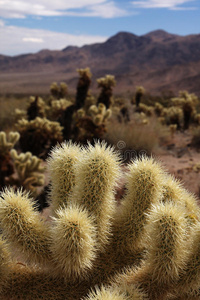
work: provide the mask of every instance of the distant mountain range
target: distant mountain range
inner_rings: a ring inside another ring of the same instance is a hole
[[[90,67],[93,77],[93,82],[92,89],[97,87],[96,79],[107,74],[115,75],[117,83],[115,90],[116,93],[132,92],[137,85],[143,85],[147,91],[153,94],[170,91],[176,93],[180,90],[187,90],[200,96],[200,34],[195,35],[181,36],[168,33],[162,30],[157,30],[141,36],[126,32],[120,32],[110,38],[105,42],[80,47],[70,46],[60,51],[43,50],[35,54],[29,54],[16,56],[12,57],[0,55],[0,93],[22,93],[39,94],[48,93],[50,84],[55,81],[59,82],[63,81],[67,83],[70,91],[74,90],[76,86],[78,78],[77,68],[83,68]]]

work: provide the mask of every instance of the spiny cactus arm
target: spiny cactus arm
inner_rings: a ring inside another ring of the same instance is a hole
[[[147,296],[135,286],[133,284],[131,285],[125,284],[121,282],[120,281],[119,285],[116,284],[112,286],[100,286],[102,287],[98,288],[91,290],[87,297],[84,298],[84,300],[148,300]]]
[[[185,210],[181,206],[176,206],[172,203],[164,204],[155,205],[149,213],[148,218],[148,224],[145,229],[147,238],[147,258],[142,266],[135,273],[132,281],[145,291],[148,295],[150,299],[164,299],[165,295],[173,290],[179,280],[179,276],[186,264],[189,255],[188,242],[190,243],[191,239],[187,232],[187,215]]]
[[[75,184],[75,171],[74,166],[76,162],[80,159],[81,153],[81,148],[77,145],[71,142],[67,142],[53,148],[51,151],[47,160],[48,167],[50,180],[51,184],[51,190],[50,194],[51,198],[51,206],[52,214],[56,216],[56,211],[61,207],[66,207],[70,204],[69,201],[69,196]]]
[[[152,204],[159,202],[162,196],[162,187],[164,183],[165,178],[165,174],[163,170],[159,164],[152,158],[142,157],[130,163],[128,167],[129,171],[127,174],[127,193],[122,201],[122,205],[118,215],[114,224],[115,235],[119,246],[120,251],[134,251],[142,246],[142,238],[144,231],[144,226],[146,222],[146,214],[151,208]]]
[[[53,219],[53,225],[51,231],[52,244],[51,247],[54,262],[57,267],[54,271],[59,273],[62,272],[67,280],[74,281],[87,275],[87,271],[92,268],[94,260],[96,256],[96,229],[94,225],[94,220],[91,218],[86,210],[80,210],[80,208],[74,207],[72,206],[65,209],[61,207],[57,212],[57,217]]]
[[[165,184],[164,182],[163,188],[163,192],[162,203],[167,203],[171,202],[175,204],[177,204],[185,208],[187,212],[187,214],[188,222],[191,223],[195,224],[199,219],[200,221],[200,209],[199,207],[197,198],[191,193],[184,188],[182,183],[171,175],[167,173]]]
[[[101,247],[107,242],[110,229],[110,221],[114,213],[115,204],[114,197],[114,190],[120,171],[120,160],[118,154],[113,151],[113,148],[109,147],[104,143],[97,142],[94,146],[90,145],[84,150],[80,160],[75,166],[75,173],[76,183],[72,199],[78,205],[82,206],[88,211],[90,215],[94,216],[98,233],[97,239],[100,247]]]
[[[0,133],[0,153],[5,154],[9,152],[14,146],[19,139],[20,138],[20,134],[17,132],[9,132],[9,133],[6,137],[6,133],[2,131]]]
[[[31,262],[45,264],[49,262],[51,256],[49,248],[50,241],[49,234],[48,224],[44,223],[41,219],[39,214],[34,210],[34,206],[33,202],[29,197],[28,193],[23,192],[20,190],[14,193],[13,189],[6,189],[1,193],[0,204],[0,224],[4,235],[8,241],[15,253],[19,253],[23,255],[27,260]]]
[[[191,240],[189,244],[188,242],[189,257],[187,261],[187,263],[181,275],[176,288],[175,291],[178,295],[187,295],[187,294],[192,296],[192,294],[199,293],[200,284],[200,222],[199,222],[194,226],[193,227],[191,232],[190,230]]]
[[[98,288],[91,290],[87,297],[84,298],[84,300],[128,300],[130,299],[126,294],[121,292],[121,291],[117,289],[113,289],[110,287],[106,287],[102,286],[101,288]],[[132,300],[139,300],[139,298],[132,298]]]

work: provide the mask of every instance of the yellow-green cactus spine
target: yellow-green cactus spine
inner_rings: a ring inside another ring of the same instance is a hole
[[[51,236],[53,242],[51,246],[51,250],[53,254],[53,259],[57,267],[56,271],[59,273],[61,272],[67,280],[73,281],[78,278],[83,277],[90,268],[92,268],[94,259],[96,255],[96,230],[94,225],[94,220],[91,218],[86,210],[80,210],[80,208],[70,207],[65,209],[61,209],[57,211],[57,218],[53,218],[53,224]]]
[[[110,223],[113,216],[115,207],[114,194],[114,189],[119,173],[119,156],[115,153],[111,147],[107,147],[105,143],[96,143],[95,146],[89,145],[83,152],[80,160],[76,166],[76,185],[72,197],[76,204],[82,207],[88,211],[90,215],[94,217],[98,233],[97,237],[99,246],[100,248],[107,242],[110,229]]]
[[[191,224],[195,224],[200,217],[200,210],[198,204],[198,202],[195,196],[184,188],[181,182],[176,179],[172,176],[168,174],[167,173],[165,184],[164,182],[163,188],[163,192],[162,203],[167,203],[171,202],[175,204],[179,205],[186,209],[189,227],[190,227]]]
[[[83,299],[86,300],[128,300],[130,299],[126,294],[115,288],[116,289],[109,288],[111,287],[106,287],[102,286],[101,288],[97,288],[94,290],[92,290],[86,298]],[[140,298],[130,298],[133,300],[140,300]]]
[[[200,230],[200,222],[199,222],[192,228],[194,229],[190,232],[192,239],[192,240],[190,244],[188,244],[189,256],[187,263],[184,269],[183,269],[182,273],[178,282],[177,288],[175,289],[175,293],[178,295],[182,295],[182,297],[189,298],[190,300],[190,296],[195,295],[195,293],[199,293],[200,283]]]
[[[28,193],[23,192],[19,190],[15,193],[12,189],[7,189],[1,193],[0,204],[0,224],[4,234],[8,240],[10,245],[14,252],[24,256],[28,261],[35,263],[40,263],[44,265],[48,262],[50,258],[49,241],[49,233],[48,226],[41,219],[39,213],[34,210],[34,205],[32,200],[28,197]]]
[[[51,209],[53,214],[55,214],[57,209],[67,207],[69,204],[69,197],[75,184],[75,172],[74,165],[79,159],[81,155],[81,150],[79,146],[70,142],[66,143],[62,143],[61,145],[54,147],[50,153],[49,157],[47,161],[51,185]]]
[[[164,181],[165,177],[163,169],[160,166],[153,158],[144,157],[134,160],[129,166],[129,170],[127,178],[127,193],[122,201],[122,206],[117,219],[115,226],[117,241],[120,245],[122,251],[133,251],[133,249],[136,249],[141,246],[143,232],[144,226],[146,222],[146,214],[151,208],[152,204],[156,204],[160,200],[162,196],[162,188]]]

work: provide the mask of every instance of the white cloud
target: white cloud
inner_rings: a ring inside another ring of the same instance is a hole
[[[145,8],[165,8],[177,10],[183,10],[188,9],[186,10],[192,9],[196,9],[193,7],[181,7],[180,5],[186,4],[186,3],[190,2],[194,2],[194,0],[161,0],[163,1],[157,0],[146,0],[144,1],[134,1],[130,2],[136,7]]]
[[[58,0],[34,0],[36,1],[28,0],[0,0],[0,17],[9,18],[24,18],[29,15],[42,16],[62,16],[66,15],[81,16],[96,16],[106,18],[110,18],[120,16],[127,14],[126,11],[117,7],[114,1],[106,0],[78,0],[74,1]]]
[[[54,32],[46,30],[33,29],[11,26],[2,25],[0,28],[0,41],[1,39],[0,48],[0,54],[7,55],[15,55],[27,53],[34,53],[40,51],[41,49],[60,50],[70,45],[77,46],[82,46],[86,44],[90,44],[94,43],[103,42],[108,38],[104,36],[80,35],[73,35],[64,33]]]
[[[38,38],[30,37],[28,38],[23,38],[22,41],[25,42],[40,43],[44,43],[44,40],[42,38]]]

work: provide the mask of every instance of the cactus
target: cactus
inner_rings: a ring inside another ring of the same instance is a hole
[[[142,157],[129,163],[126,185],[127,191],[120,204],[115,201],[115,187],[121,173],[119,155],[104,143],[97,142],[94,146],[80,147],[69,142],[55,147],[52,151],[48,160],[50,175],[51,190],[50,194],[51,216],[50,220],[42,220],[39,213],[35,211],[32,200],[29,195],[21,190],[6,189],[1,193],[0,202],[0,225],[2,229],[3,237],[0,243],[0,275],[0,293],[2,299],[41,299],[76,300],[80,299],[91,300],[103,299],[134,300],[199,299],[199,272],[200,268],[199,253],[200,211],[195,197],[184,189],[182,185],[167,173],[154,158]]]
[[[67,144],[63,143],[59,146],[55,147],[50,153],[47,161],[48,163],[48,168],[50,176],[51,182],[51,197],[52,201],[51,202],[52,214],[54,215],[58,209],[62,207],[66,207],[70,204],[69,201],[69,197],[75,184],[75,163],[79,160],[81,153],[80,147],[75,144],[73,145],[71,142]]]
[[[37,117],[36,119],[29,121],[23,119],[17,122],[16,126],[20,134],[20,145],[22,152],[26,152],[30,151],[36,156],[45,158],[50,148],[56,144],[57,142],[61,142],[63,138],[62,133],[62,128],[58,122],[49,121],[49,120],[45,118],[41,118]]]
[[[146,215],[151,208],[151,205],[156,203],[160,200],[162,191],[160,187],[164,185],[165,176],[163,171],[159,164],[152,159],[145,158],[147,159],[136,159],[133,163],[129,165],[129,171],[127,181],[127,192],[122,202],[121,210],[117,219],[117,223],[115,224],[115,228],[118,247],[122,252],[127,250],[132,252],[139,247],[142,247],[142,240],[143,236],[144,226],[146,222]]]
[[[60,99],[65,98],[68,92],[68,88],[66,84],[63,82],[60,83],[60,87],[56,82],[53,82],[50,87],[50,91],[52,95],[55,99]]]
[[[179,93],[179,97],[173,98],[171,100],[173,104],[173,105],[177,106],[181,108],[183,112],[183,118],[184,122],[183,127],[184,130],[188,129],[193,117],[196,113],[196,107],[197,101],[198,99],[196,95],[192,94],[190,94],[186,91],[180,91]]]
[[[107,109],[110,108],[110,107],[112,103],[112,89],[116,84],[115,77],[112,75],[105,75],[107,76],[97,79],[98,87],[99,88],[101,88],[101,90],[100,94],[98,98],[98,104],[101,103],[103,103],[106,107]]]
[[[141,101],[142,96],[144,95],[145,91],[144,87],[140,86],[138,86],[137,88],[136,86],[136,90],[135,97],[136,107],[139,107],[139,105]]]
[[[88,110],[87,112],[83,109],[79,109],[76,113],[75,117],[74,134],[75,132],[74,139],[79,142],[85,143],[88,141],[93,142],[94,139],[99,139],[103,136],[106,131],[106,124],[107,120],[111,117],[112,113],[112,109],[106,109],[105,105],[103,103],[99,103],[97,107],[97,105],[91,105]]]
[[[85,101],[87,97],[89,88],[91,83],[91,79],[92,75],[89,68],[84,68],[86,69],[79,69],[77,70],[79,74],[80,77],[77,85],[77,89],[76,100],[75,104],[77,109],[79,109],[83,107],[85,103]]]
[[[41,98],[37,96],[35,97],[30,97],[31,102],[27,110],[28,121],[33,120],[37,117],[44,117],[45,115],[45,103],[42,98]]]
[[[177,125],[177,129],[180,129],[182,127],[183,119],[183,112],[181,108],[175,106],[171,106],[171,107],[163,109],[162,115],[165,119],[165,123],[168,125],[175,124]]]
[[[42,160],[37,157],[32,155],[30,152],[22,153],[18,155],[17,151],[13,148],[10,153],[13,160],[14,165],[17,177],[13,175],[8,178],[8,183],[13,186],[18,187],[22,187],[26,190],[29,191],[32,197],[36,197],[38,193],[36,188],[44,185],[45,177],[44,175],[45,167],[41,166]]]
[[[0,133],[0,189],[6,185],[6,177],[11,176],[9,175],[13,174],[14,170],[10,153],[10,151],[15,145],[18,141],[20,137],[19,133],[17,132],[9,132],[6,136],[6,133],[2,131]]]

